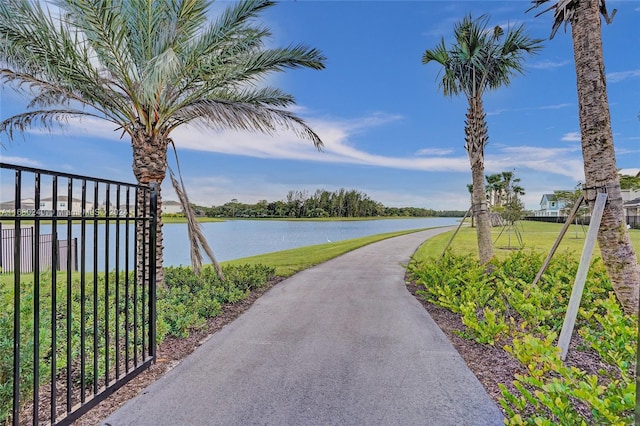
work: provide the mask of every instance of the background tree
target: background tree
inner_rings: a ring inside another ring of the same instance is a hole
[[[496,25],[492,30],[487,27],[489,18],[484,15],[475,20],[469,15],[454,26],[454,44],[447,49],[443,38],[440,44],[433,49],[425,51],[422,58],[424,64],[434,61],[442,66],[440,87],[446,97],[463,93],[469,102],[465,131],[465,145],[471,165],[473,189],[473,211],[476,222],[479,256],[481,263],[487,263],[493,256],[491,236],[491,227],[484,184],[484,149],[488,141],[486,117],[483,106],[483,96],[485,92],[509,85],[512,76],[523,71],[524,53],[532,54],[542,48],[541,40],[531,38],[525,34],[523,25],[513,28],[508,28],[506,34],[502,27]]]
[[[559,0],[541,14],[552,9],[554,13],[551,38],[555,35],[560,26],[571,24],[576,75],[582,150],[584,163],[586,198],[592,207],[594,199],[593,190],[606,191],[608,196],[598,235],[598,241],[602,257],[617,297],[626,313],[636,313],[638,308],[638,293],[640,286],[640,267],[627,230],[617,170],[606,84],[602,43],[602,25],[600,15],[610,24],[616,10],[609,17],[605,0]],[[545,4],[549,0],[533,0],[533,8]]]
[[[620,184],[621,189],[640,190],[640,177],[638,176],[632,176],[628,175],[618,174],[619,178]]]
[[[559,211],[563,215],[568,216],[573,209],[582,194],[581,184],[579,184],[574,191],[560,190],[553,191],[557,201],[564,201],[564,207]],[[583,203],[578,209],[574,218],[575,230],[575,237],[578,238],[578,231],[577,227],[579,218],[584,218],[589,211],[588,206]]]
[[[485,176],[486,181],[485,190],[487,194],[487,198],[490,208],[497,208],[502,207],[506,204],[510,204],[515,201],[519,201],[520,196],[525,195],[524,188],[520,184],[520,178],[515,178],[515,173],[511,171],[506,171],[499,173]]]
[[[524,211],[524,205],[521,200],[521,196],[525,195],[525,190],[520,184],[520,178],[516,178],[514,172],[510,171],[505,171],[495,175],[487,176],[487,181],[492,182],[491,186],[494,193],[494,197],[496,201],[493,207],[500,215],[504,221],[511,226],[517,221],[521,219]],[[489,190],[489,184],[487,184],[487,190]]]
[[[163,183],[167,168],[166,156],[172,130],[187,123],[195,123],[210,129],[231,129],[272,133],[282,129],[291,129],[321,148],[322,141],[302,120],[286,108],[294,103],[293,96],[261,83],[267,74],[291,68],[324,69],[324,58],[318,50],[299,45],[280,48],[265,48],[270,33],[268,29],[255,21],[259,14],[275,3],[267,0],[245,0],[233,3],[212,23],[208,23],[207,12],[211,2],[203,0],[157,0],[152,2],[133,0],[61,0],[56,2],[59,12],[44,10],[41,2],[24,0],[1,0],[0,5],[0,78],[31,100],[27,111],[0,122],[0,132],[12,138],[15,132],[36,126],[52,127],[76,117],[91,117],[105,120],[131,139],[133,151],[133,173],[140,184]],[[157,246],[158,281],[162,284],[162,223],[159,219]],[[185,212],[190,208],[180,198]],[[158,215],[160,219],[161,204],[159,196]]]
[[[488,207],[491,208],[497,206],[501,204],[501,194],[503,190],[503,185],[502,176],[500,173],[485,176],[486,181],[485,185],[485,189],[487,196]],[[473,186],[471,185],[470,189],[472,193]]]

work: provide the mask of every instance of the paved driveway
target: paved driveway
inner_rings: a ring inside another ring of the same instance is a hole
[[[502,414],[450,343],[421,305],[404,287],[404,266],[421,243],[430,237],[451,228],[441,228],[393,238],[364,247],[302,272],[278,284],[256,301],[250,309],[213,336],[175,368],[105,420],[104,425],[384,425],[503,425]]]

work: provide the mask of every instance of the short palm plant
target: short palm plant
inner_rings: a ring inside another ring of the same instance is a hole
[[[287,107],[294,104],[294,98],[278,89],[262,85],[260,80],[270,73],[292,68],[324,69],[324,58],[318,50],[299,45],[280,48],[266,48],[265,43],[270,36],[269,30],[255,22],[255,17],[275,3],[267,0],[245,0],[233,3],[211,24],[206,16],[211,2],[203,0],[61,0],[55,3],[57,9],[44,9],[40,2],[27,0],[1,0],[0,5],[0,76],[5,83],[31,99],[28,110],[0,122],[0,132],[11,138],[17,133],[39,125],[51,129],[54,125],[76,117],[86,116],[106,120],[131,139],[133,154],[133,172],[139,184],[162,183],[167,172],[167,153],[173,130],[188,123],[195,123],[211,129],[235,129],[271,133],[283,129],[291,129],[320,148],[322,143],[318,135]],[[159,221],[157,245],[158,280],[162,283],[162,235]]]

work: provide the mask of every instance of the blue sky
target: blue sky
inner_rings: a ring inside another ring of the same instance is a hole
[[[453,24],[470,12],[474,17],[488,13],[491,25],[525,24],[530,36],[546,39],[542,52],[526,59],[524,75],[513,78],[512,84],[484,96],[490,139],[486,151],[486,174],[513,170],[527,192],[524,198],[526,209],[538,209],[541,195],[559,189],[571,189],[584,179],[580,146],[577,98],[570,29],[560,31],[550,40],[552,13],[535,17],[536,12],[525,13],[530,1],[298,1],[281,2],[262,15],[261,21],[273,31],[273,46],[302,43],[320,49],[327,58],[324,71],[294,70],[269,76],[268,82],[293,94],[298,102],[294,110],[322,137],[326,148],[320,153],[309,142],[283,132],[274,137],[256,134],[204,131],[194,128],[181,128],[173,133],[190,199],[200,205],[220,205],[234,198],[250,204],[262,199],[283,200],[289,190],[358,189],[384,205],[467,210],[470,201],[466,185],[472,181],[464,144],[464,121],[467,104],[465,98],[445,98],[438,89],[438,64],[421,64],[423,51],[435,47],[442,37],[451,45]],[[86,120],[69,124],[63,133],[51,134],[33,130],[9,142],[2,136],[6,148],[0,151],[1,161],[106,178],[134,182],[130,142],[105,123]],[[640,168],[640,1],[607,1],[609,10],[619,9],[612,24],[602,26],[608,90],[618,169]],[[27,103],[5,87],[0,93],[0,116],[1,120],[21,111]],[[165,200],[176,199],[167,181],[162,192]],[[11,198],[6,182],[2,182],[0,201]],[[212,14],[229,3],[216,2]]]

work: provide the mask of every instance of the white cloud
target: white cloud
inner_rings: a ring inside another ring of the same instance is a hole
[[[307,119],[308,123],[324,142],[323,152],[318,152],[310,142],[302,140],[293,133],[284,131],[272,136],[254,133],[227,131],[220,132],[204,131],[192,126],[186,126],[175,131],[173,138],[179,148],[261,158],[270,158],[338,163],[346,163],[403,169],[433,171],[465,171],[468,167],[466,157],[441,158],[443,157],[428,158],[419,156],[409,157],[389,157],[365,152],[352,145],[350,136],[401,119],[400,116],[378,113],[358,119],[340,121],[336,120]]]
[[[42,163],[36,160],[33,160],[25,157],[21,157],[1,155],[0,160],[5,163],[37,168],[39,167],[43,167]]]
[[[561,109],[573,106],[573,104],[567,103],[562,103],[560,104],[556,104],[546,105],[535,107],[522,108],[500,109],[493,111],[487,113],[487,115],[498,115],[507,112],[523,112],[527,111],[550,110],[554,110]]]
[[[425,148],[416,152],[415,155],[420,156],[427,156],[431,155],[436,156],[442,156],[450,154],[454,152],[454,150],[452,149],[446,148],[448,149],[440,148]]]
[[[83,117],[81,118],[73,118],[69,119],[68,123],[61,125],[59,129],[53,129],[50,131],[44,128],[38,128],[36,127],[30,128],[25,132],[36,135],[44,135],[55,134],[72,136],[95,137],[110,140],[120,140],[128,142],[130,141],[127,135],[122,136],[122,130],[116,131],[116,125],[107,121],[92,117]]]
[[[550,109],[554,110],[557,109],[561,109],[573,106],[573,104],[567,103],[560,103],[562,104],[557,104],[547,105],[536,108],[536,109],[543,110]]]
[[[614,72],[606,74],[607,82],[612,83],[616,83],[628,79],[636,78],[640,78],[640,69],[636,69],[638,70],[634,70],[619,72]]]
[[[245,174],[239,181],[225,176],[185,177],[185,184],[189,198],[195,204],[207,206],[216,205],[221,205],[235,198],[241,202],[250,203],[255,203],[262,199],[273,201],[282,199],[291,188],[279,184],[267,183],[263,176],[259,176],[251,174]],[[163,185],[163,199],[166,200],[170,199],[177,200],[175,193],[167,179]]]
[[[577,181],[584,180],[583,160],[581,156],[579,147],[571,148],[547,148],[527,146],[520,146],[516,147],[503,147],[498,154],[488,155],[486,159],[486,172],[498,172],[506,170],[524,168],[541,172],[548,175],[559,175],[569,177]]]
[[[556,61],[548,60],[544,60],[542,61],[536,62],[532,64],[528,65],[528,67],[536,69],[553,69],[562,67],[567,65],[571,63],[571,61],[567,60],[560,60]]]
[[[561,140],[563,141],[574,142],[580,142],[581,140],[581,136],[580,132],[569,132],[562,136]]]
[[[616,155],[622,155],[635,154],[640,153],[640,149],[619,148],[617,148],[616,146],[615,151]]]

